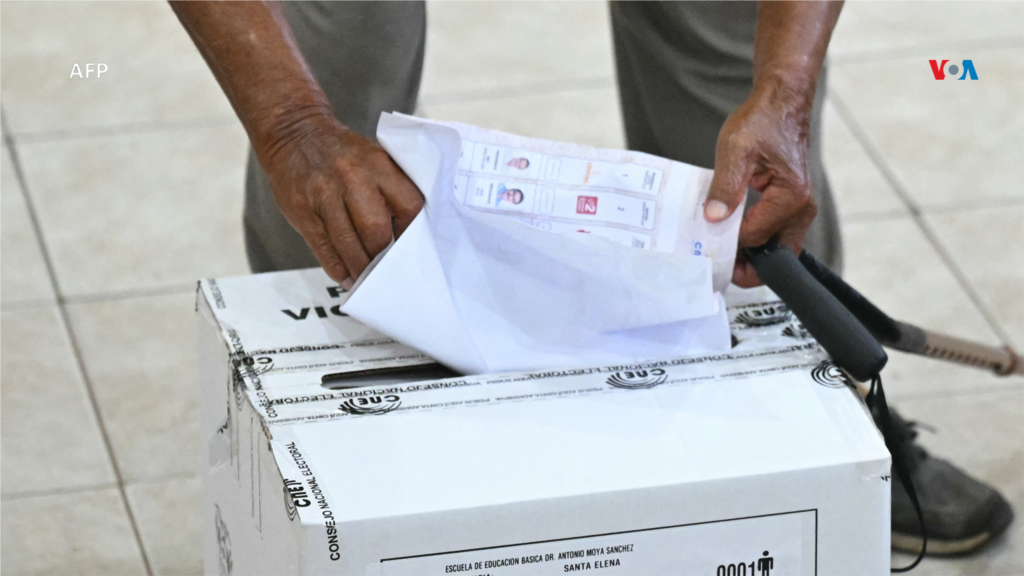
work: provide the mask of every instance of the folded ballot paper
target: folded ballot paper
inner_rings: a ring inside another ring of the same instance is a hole
[[[723,351],[730,347],[729,325],[722,296],[732,274],[741,211],[719,224],[706,223],[701,209],[712,178],[709,170],[638,152],[604,149],[524,137],[456,123],[430,121],[404,115],[384,113],[378,125],[377,139],[425,196],[425,207],[403,235],[376,259],[356,283],[342,311],[464,373],[473,374],[602,363],[628,362],[705,351]]]

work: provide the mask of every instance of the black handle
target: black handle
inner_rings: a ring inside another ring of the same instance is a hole
[[[859,381],[866,381],[879,374],[887,361],[887,356],[879,343],[850,311],[846,308],[820,283],[815,279],[801,263],[795,253],[773,240],[762,246],[745,250],[760,279],[781,298],[800,320],[806,329],[832,357],[835,364],[843,368]]]
[[[810,254],[806,250],[802,250],[799,256],[799,261],[840,303],[853,313],[876,339],[883,345],[892,345],[901,339],[900,325],[829,269],[820,263]]]

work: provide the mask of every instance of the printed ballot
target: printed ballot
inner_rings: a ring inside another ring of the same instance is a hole
[[[202,281],[197,298],[202,399],[204,567],[207,574],[386,576],[534,576],[592,572],[623,576],[705,575],[709,576],[884,575],[889,571],[890,457],[858,393],[782,303],[767,289],[726,293],[727,320],[738,345],[722,352],[669,356],[638,363],[610,363],[470,376],[439,374],[433,360],[342,313],[347,295],[319,269]]]
[[[628,362],[701,351],[724,351],[731,345],[722,294],[731,277],[741,213],[719,224],[706,223],[701,210],[711,179],[711,171],[638,152],[602,149],[512,135],[463,124],[428,121],[398,114],[382,114],[377,139],[425,195],[426,207],[405,232],[358,280],[342,311],[465,374],[613,362]]]

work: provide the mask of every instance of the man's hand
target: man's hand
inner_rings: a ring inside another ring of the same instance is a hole
[[[810,103],[775,90],[754,94],[727,119],[720,133],[716,150],[715,171],[705,208],[705,218],[713,222],[723,220],[739,208],[748,187],[762,193],[761,198],[744,216],[739,235],[739,247],[759,246],[777,234],[782,243],[799,253],[803,238],[815,216],[817,210],[809,185],[807,162]],[[732,282],[744,288],[760,284],[753,268],[741,252],[737,258]]]
[[[269,179],[275,200],[287,220],[302,235],[327,273],[347,289],[365,269],[370,261],[409,225],[424,203],[418,190],[381,147],[343,126],[334,116],[327,99],[299,51],[279,2],[198,2],[174,1],[170,4],[218,80],[246,130],[258,158]]]
[[[762,0],[758,6],[758,19],[754,50],[754,87],[748,99],[728,117],[720,132],[716,148],[715,171],[704,212],[709,222],[721,222],[738,209],[748,188],[761,192],[761,198],[744,216],[739,235],[739,247],[759,246],[777,234],[781,242],[798,253],[805,235],[816,214],[816,207],[809,185],[808,165],[809,125],[817,82],[829,40],[842,6],[842,2],[777,2]],[[742,251],[737,256],[732,282],[743,287],[752,287],[761,283]]]
[[[314,114],[288,126],[287,139],[275,139],[271,149],[257,152],[268,176],[276,202],[289,223],[301,234],[328,275],[348,289],[373,258],[408,227],[423,205],[422,194],[381,147],[341,125],[328,110],[321,114]]]

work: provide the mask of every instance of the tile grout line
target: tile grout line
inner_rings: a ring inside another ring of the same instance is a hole
[[[939,240],[937,235],[925,219],[923,211],[909,194],[879,150],[875,147],[840,96],[833,90],[829,89],[828,95],[840,117],[865,151],[872,162],[878,169],[909,212],[910,216],[964,291],[970,300],[1000,340],[1003,345],[1012,345],[1012,341],[1008,334],[980,296],[969,279]]]
[[[853,213],[849,215],[840,217],[840,224],[844,225],[848,224],[853,225],[869,222],[887,221],[898,220],[909,216],[904,210],[894,209],[889,210],[873,210]]]
[[[80,304],[121,300],[164,296],[178,294],[191,293],[196,290],[196,282],[162,286],[114,291],[88,293],[77,295],[64,296],[62,301],[68,304]]]
[[[420,98],[418,104],[424,107],[471,103],[498,100],[527,96],[540,96],[553,95],[606,88],[615,86],[615,76],[588,76],[572,78],[567,80],[534,82],[511,87],[503,86],[480,88],[430,94],[423,94]]]
[[[966,204],[952,203],[933,205],[921,208],[922,213],[930,215],[952,213],[959,213],[996,208],[1015,208],[1024,206],[1024,197],[993,197],[985,199],[988,205],[980,208],[974,205]],[[858,224],[866,222],[887,221],[910,217],[909,213],[902,206],[898,209],[883,209],[856,211],[840,218],[842,224]]]
[[[110,137],[115,136],[145,134],[224,127],[236,125],[239,121],[233,116],[212,116],[177,122],[136,122],[117,125],[83,127],[75,129],[61,130],[43,130],[35,132],[26,132],[15,135],[22,144],[50,143],[81,139]]]
[[[64,495],[118,488],[116,482],[107,482],[103,483],[50,489],[11,492],[0,495],[0,501],[17,500],[31,498]],[[193,472],[178,472],[156,477],[147,477],[135,479],[125,483],[126,487],[150,485],[169,481],[182,480],[201,479],[199,473]]]
[[[981,38],[965,39],[948,42],[923,43],[893,48],[867,48],[838,54],[830,57],[829,63],[838,65],[885,62],[916,57],[924,57],[931,52],[952,51],[985,51],[1024,47],[1024,36],[1014,35],[988,38]]]
[[[0,124],[2,124],[3,139],[8,149],[15,177],[20,186],[27,213],[38,243],[42,258],[50,278],[51,286],[54,291],[61,320],[69,340],[84,387],[101,435],[108,458],[114,472],[117,488],[126,513],[147,575],[153,576],[153,570],[143,542],[136,517],[127,497],[122,474],[114,453],[109,433],[99,411],[98,402],[84,362],[84,358],[75,336],[55,272],[54,265],[42,233],[40,223],[20,162],[14,140],[6,126],[6,117],[0,109]]]
[[[987,205],[980,207],[974,204],[965,203],[947,203],[931,205],[922,207],[922,213],[929,214],[940,214],[954,212],[960,213],[972,211],[996,208],[1012,208],[1024,205],[1024,196],[994,196],[985,198]]]
[[[42,497],[66,495],[117,488],[117,484],[113,482],[53,489],[39,490],[34,490],[19,492],[8,493],[0,495],[0,501],[6,501]]]
[[[615,76],[587,76],[557,81],[544,81],[510,87],[492,87],[461,90],[420,95],[417,112],[436,106],[482,102],[527,96],[538,96],[553,95],[611,87],[615,85]],[[93,126],[67,130],[50,130],[30,131],[11,135],[8,130],[7,138],[16,137],[21,144],[50,143],[81,139],[187,130],[233,126],[238,123],[236,116],[218,115],[173,122],[146,121],[106,126]]]
[[[1024,390],[1024,383],[1014,381],[1003,384],[990,384],[973,388],[956,389],[935,391],[915,392],[891,395],[890,399],[901,404],[916,401],[928,401],[938,399],[953,399],[968,396],[990,395],[1011,392],[1019,392]]]
[[[176,480],[190,480],[194,479],[202,481],[202,471],[186,471],[184,472],[177,472],[155,477],[145,477],[131,480],[126,484],[128,487],[149,485]]]
[[[30,309],[50,307],[56,305],[56,299],[37,298],[33,299],[17,300],[0,303],[0,311],[6,312],[11,311],[32,310]]]
[[[64,296],[61,300],[66,304],[74,305],[134,299],[139,298],[147,298],[192,293],[196,288],[195,283],[187,283],[148,288],[133,289],[118,291],[85,293],[80,295]],[[51,299],[38,298],[32,299],[17,300],[0,303],[0,311],[14,311],[50,307],[57,304],[56,298]]]

